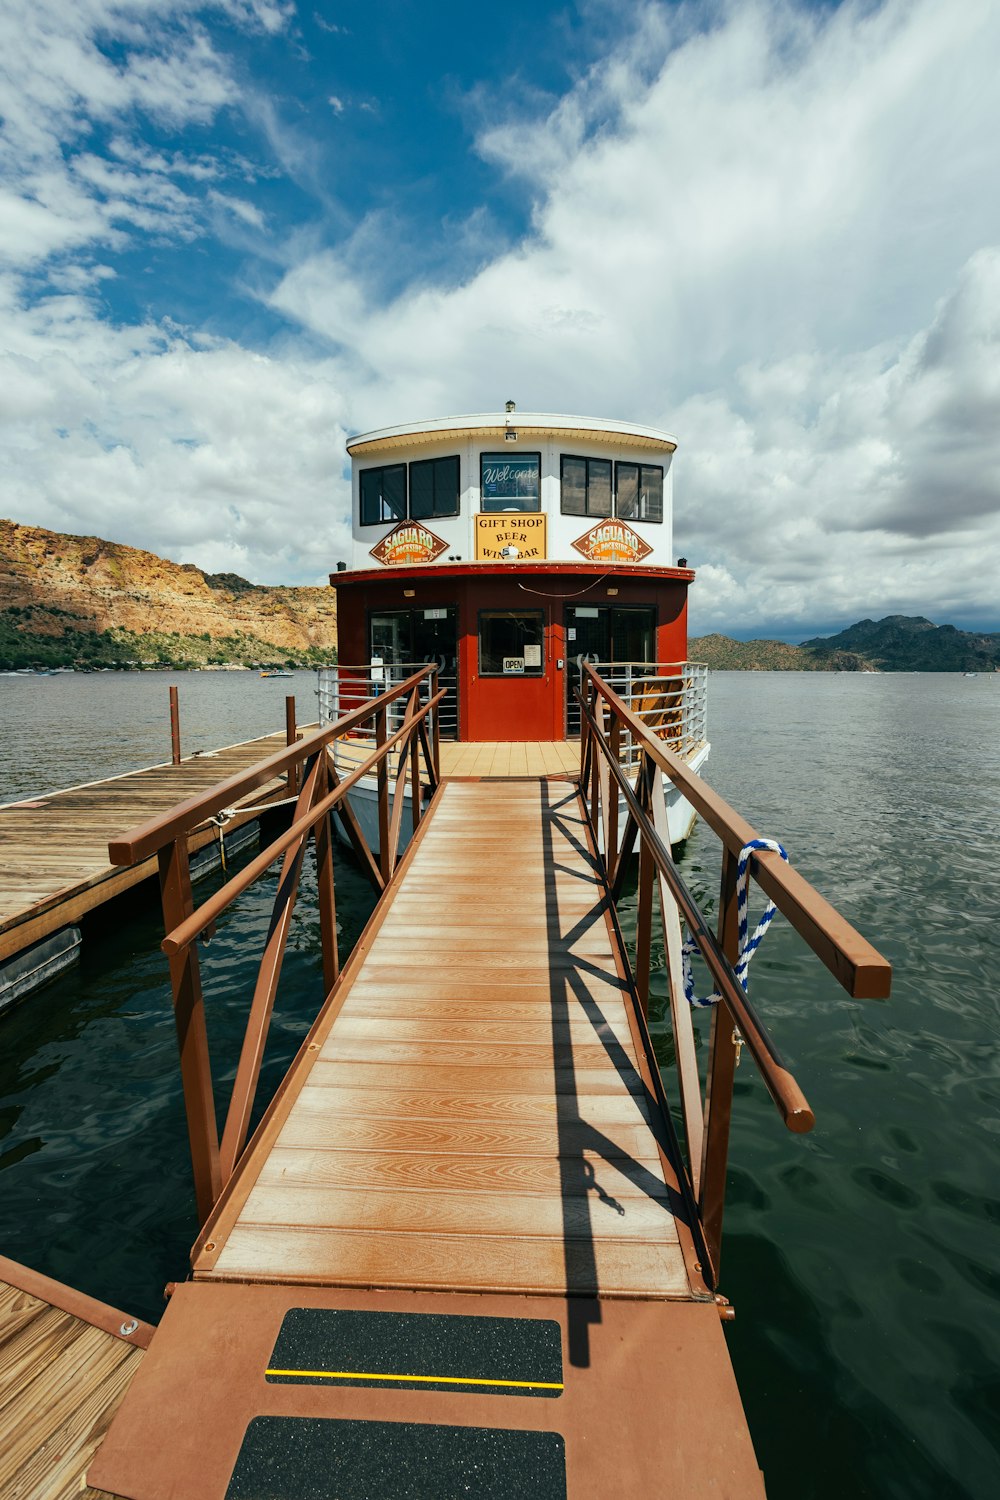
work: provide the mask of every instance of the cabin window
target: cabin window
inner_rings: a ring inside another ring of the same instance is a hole
[[[360,520],[362,525],[373,525],[406,520],[406,465],[400,464],[362,470],[359,475],[360,487]]]
[[[455,456],[410,463],[409,471],[410,519],[421,520],[458,515],[460,510],[460,483],[459,458]]]
[[[656,523],[663,521],[663,467],[619,462],[616,466],[616,515],[623,520]]]
[[[522,676],[537,677],[542,675],[544,664],[544,613],[540,610],[485,610],[479,614],[479,671],[481,676]]]
[[[540,507],[540,453],[510,455],[505,453],[481,453],[481,510],[486,513],[539,511]]]
[[[561,455],[561,510],[563,514],[598,517],[610,517],[612,513],[612,466],[610,460],[585,458],[566,455]]]

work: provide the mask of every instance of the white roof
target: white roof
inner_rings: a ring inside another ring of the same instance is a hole
[[[676,447],[676,440],[660,430],[619,420],[552,414],[522,412],[516,411],[447,417],[384,428],[352,437],[347,441],[347,452],[353,456],[404,446],[413,447],[423,442],[432,442],[474,434],[501,437],[506,429],[512,428],[520,434],[556,435],[570,433],[584,435],[596,441],[609,442],[626,436],[630,446],[672,452]]]

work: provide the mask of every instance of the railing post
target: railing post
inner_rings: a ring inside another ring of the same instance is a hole
[[[337,981],[340,972],[336,914],[335,881],[330,814],[325,814],[314,830],[323,971],[325,991],[328,995]],[[324,754],[315,801],[330,792],[329,761]]]
[[[383,756],[377,767],[379,846],[379,864],[383,881],[387,883],[391,875],[389,841],[390,833],[389,778],[388,756]],[[378,748],[384,746],[388,737],[387,728],[387,712],[385,706],[378,706],[375,717],[375,743]]]
[[[285,700],[285,714],[286,744],[290,746],[295,745],[297,738],[296,711],[296,701],[294,695],[286,695]],[[294,765],[288,768],[287,777],[287,791],[290,796],[297,795],[299,789],[298,780],[298,767]]]
[[[720,1000],[713,1008],[706,1083],[700,1210],[707,1245],[717,1281],[719,1270],[729,1140],[737,1050],[734,1040],[734,1019],[724,1001]],[[720,889],[718,938],[726,958],[734,965],[738,956],[737,857],[724,845]]]
[[[205,1223],[221,1192],[220,1154],[204,1008],[196,946],[191,943],[169,959],[169,964],[184,1097],[199,1222]],[[182,835],[159,850],[158,858],[165,929],[168,933],[194,912],[186,838]]]
[[[435,779],[440,780],[440,703],[431,712],[431,740]],[[430,681],[430,693],[432,698],[436,695],[440,687],[438,666],[434,665]]]
[[[170,719],[171,735],[172,765],[180,765],[182,758],[181,751],[178,688],[172,685],[169,689]]]

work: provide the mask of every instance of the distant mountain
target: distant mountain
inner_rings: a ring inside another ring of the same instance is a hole
[[[894,615],[876,621],[865,619],[831,637],[810,639],[802,643],[802,648],[822,658],[833,657],[842,652],[856,652],[884,671],[958,671],[991,672],[1000,665],[1000,634],[984,634],[962,631],[951,625],[937,626],[925,618]]]
[[[741,642],[718,633],[689,640],[688,654],[691,660],[704,662],[713,670],[776,671],[853,671],[874,670],[870,660],[856,652],[842,651],[819,653],[779,641],[766,639]]]
[[[179,565],[148,552],[95,537],[77,537],[0,520],[0,667],[109,666],[312,665],[334,659],[337,635],[335,594],[331,588],[289,588],[257,586],[234,574],[208,574],[191,564]]]

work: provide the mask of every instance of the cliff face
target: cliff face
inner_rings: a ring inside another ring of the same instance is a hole
[[[210,575],[191,565],[177,565],[148,552],[93,537],[69,536],[0,519],[0,613],[24,635],[62,639],[72,648],[71,635],[123,632],[130,636],[199,638],[228,643],[242,638],[276,648],[276,654],[333,653],[336,645],[336,597],[330,588],[289,588],[256,586],[234,574]]]

